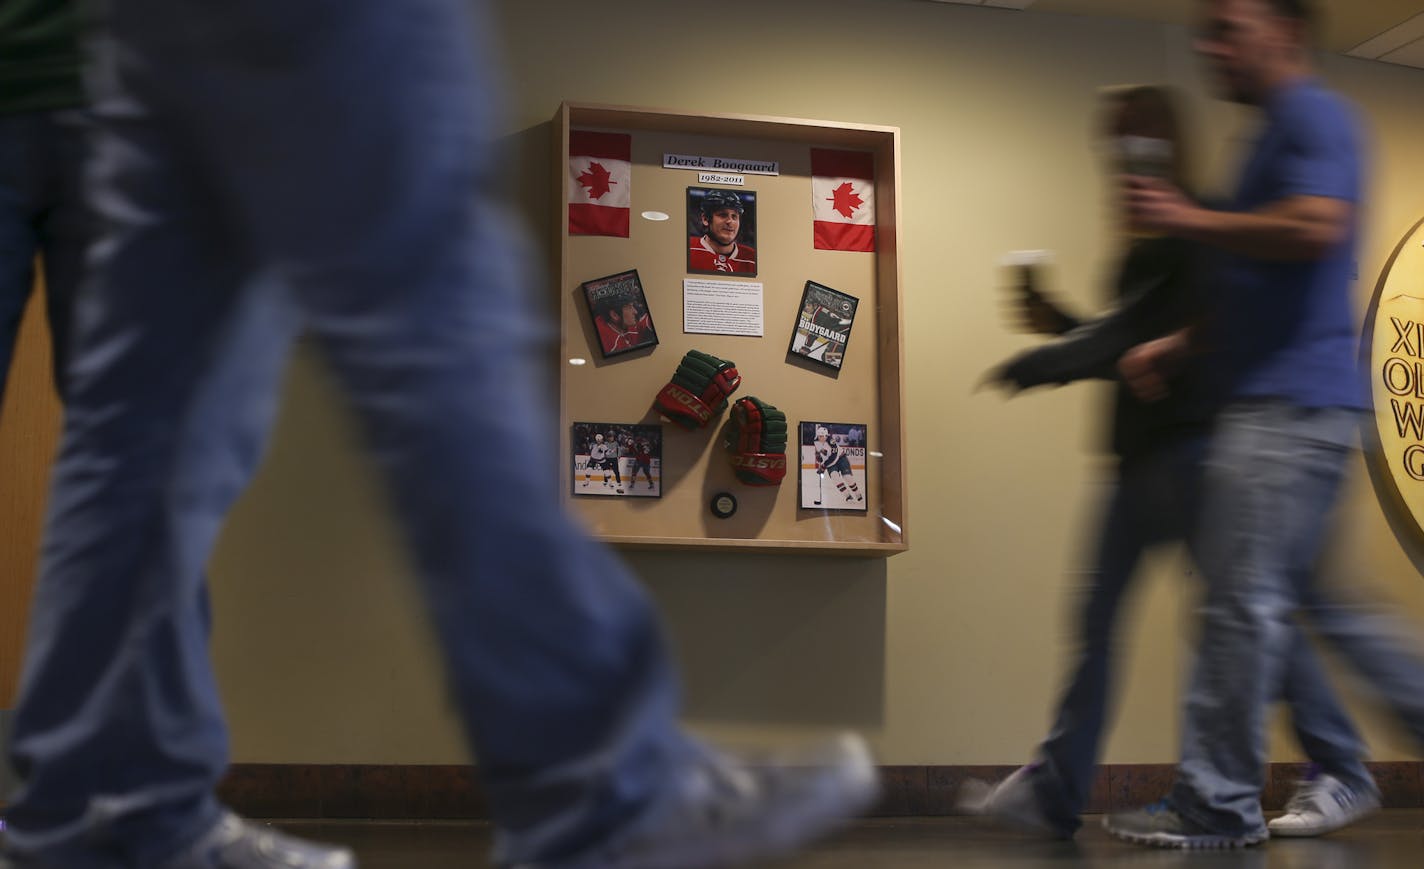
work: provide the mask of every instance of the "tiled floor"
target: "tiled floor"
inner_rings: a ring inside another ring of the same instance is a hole
[[[1075,842],[1044,842],[990,829],[964,818],[891,819],[866,821],[800,857],[774,865],[807,869],[921,869],[932,867],[1015,869],[1246,869],[1421,869],[1424,865],[1424,810],[1384,812],[1350,829],[1318,840],[1278,840],[1261,847],[1231,852],[1158,851],[1130,846],[1108,838],[1091,818]],[[300,835],[351,844],[358,852],[362,869],[469,869],[486,865],[484,857],[491,841],[488,826],[452,823],[325,823],[282,824],[285,829]]]

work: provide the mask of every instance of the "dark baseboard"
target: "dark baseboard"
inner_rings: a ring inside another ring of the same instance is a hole
[[[959,814],[955,807],[956,796],[962,783],[971,778],[996,782],[1015,770],[1015,766],[882,766],[885,796],[875,814],[882,816],[938,816]],[[1086,812],[1092,814],[1133,808],[1157,801],[1166,795],[1175,777],[1175,764],[1117,764],[1099,766]],[[1424,763],[1412,761],[1367,763],[1376,780],[1386,808],[1424,808]],[[1296,782],[1308,770],[1305,763],[1271,763],[1262,797],[1262,805],[1268,812],[1281,809],[1289,798]]]
[[[235,764],[220,787],[221,796],[232,808],[249,817],[405,820],[480,819],[489,816],[473,768],[454,765],[349,765]],[[871,815],[882,817],[940,816],[957,814],[954,798],[965,779],[998,780],[1015,769],[1011,766],[882,766],[885,797]],[[1173,764],[1120,764],[1100,767],[1087,812],[1098,813],[1143,805],[1164,796],[1173,779]],[[1424,808],[1424,762],[1401,761],[1370,764],[1388,808]],[[1262,803],[1268,811],[1281,808],[1291,792],[1292,784],[1304,772],[1305,764],[1272,764]]]

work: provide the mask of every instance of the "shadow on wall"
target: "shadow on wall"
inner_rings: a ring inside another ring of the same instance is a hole
[[[625,554],[631,567],[645,582],[665,617],[686,687],[686,716],[710,722],[869,727],[883,724],[887,563],[882,559],[716,553],[707,554],[634,552]]]

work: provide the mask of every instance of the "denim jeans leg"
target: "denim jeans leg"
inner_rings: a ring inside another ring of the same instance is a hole
[[[241,259],[240,242],[217,217],[219,210],[179,167],[186,165],[151,124],[139,122],[128,95],[116,90],[100,96],[97,112],[103,116],[88,183],[108,233],[94,248],[96,270],[77,295],[65,424],[56,466],[11,747],[23,784],[8,812],[8,847],[70,869],[105,869],[154,865],[217,819],[213,789],[226,766],[227,736],[208,658],[209,617],[203,571],[223,516],[254,468],[275,406],[275,385],[293,329],[292,310],[272,293],[239,292],[243,284],[230,262]]]
[[[1398,717],[1417,745],[1424,749],[1424,646],[1419,639],[1417,626],[1387,610],[1378,602],[1369,600],[1317,578],[1304,593],[1302,614],[1305,625],[1337,651]]]
[[[509,216],[472,199],[447,212],[439,203],[405,203],[408,208],[437,207],[423,239],[366,239],[375,260],[342,262],[330,271],[310,269],[296,287],[298,299],[359,417],[407,531],[451,680],[499,830],[499,858],[512,863],[558,858],[588,849],[627,826],[669,782],[687,750],[676,724],[677,690],[661,628],[648,596],[612,554],[557,509],[549,495],[556,490],[555,435],[536,360],[542,331],[530,314],[519,239],[511,232]],[[378,265],[382,257],[402,262],[398,293]]]
[[[20,323],[34,284],[34,264],[40,241],[34,228],[41,192],[36,177],[42,170],[41,149],[36,141],[42,130],[44,116],[39,114],[0,116],[0,401],[3,399]]]
[[[50,142],[46,186],[48,201],[39,226],[55,383],[58,394],[64,396],[64,371],[68,360],[73,306],[83,271],[85,249],[91,239],[93,225],[83,187],[83,169],[92,134],[92,118],[86,109],[77,108],[51,113],[46,120],[46,134]]]
[[[1297,628],[1292,631],[1291,649],[1286,655],[1279,697],[1289,707],[1294,732],[1305,755],[1324,772],[1328,772],[1353,787],[1370,792],[1378,790],[1364,762],[1367,749],[1344,706],[1331,686],[1319,656],[1306,634]],[[1185,504],[1189,520],[1183,531],[1194,560],[1199,564],[1202,558],[1198,528],[1203,470],[1199,461],[1190,478],[1181,477],[1180,491],[1187,493],[1189,503]],[[1190,732],[1194,719],[1189,716],[1184,720],[1183,742],[1190,743],[1196,739]]]
[[[1290,645],[1285,655],[1280,698],[1289,706],[1293,730],[1304,753],[1321,772],[1329,774],[1360,792],[1378,794],[1378,789],[1363,759],[1368,754],[1364,741],[1331,685],[1319,655],[1298,617],[1291,632]]]
[[[1206,589],[1196,662],[1186,702],[1181,767],[1169,800],[1180,813],[1206,828],[1229,836],[1258,831],[1264,826],[1259,799],[1266,768],[1264,709],[1278,691],[1291,643],[1300,591],[1296,583],[1313,568],[1351,447],[1354,415],[1348,411],[1297,408],[1279,401],[1252,401],[1232,405],[1222,412],[1207,459],[1199,552]]]
[[[114,24],[136,49],[127,53],[156,94],[184,118],[184,131],[211,160],[211,184],[256,246],[258,259],[286,284],[355,410],[403,522],[460,710],[491,802],[502,861],[531,862],[571,855],[619,833],[667,786],[689,748],[676,725],[677,689],[663,635],[648,597],[613,555],[556,508],[555,428],[540,367],[549,332],[533,315],[527,262],[536,261],[513,217],[490,204],[487,194],[501,168],[490,160],[489,113],[499,91],[481,60],[486,30],[475,25],[465,0],[293,4],[284,0],[132,0],[114,7]]]
[[[1118,610],[1149,539],[1141,495],[1145,482],[1137,464],[1122,468],[1107,499],[1099,528],[1094,562],[1081,593],[1075,627],[1077,648],[1075,669],[1057,706],[1053,729],[1037,751],[1039,765],[1031,776],[1041,806],[1050,820],[1068,833],[1081,826],[1079,817],[1089,798],[1110,698],[1114,636]]]

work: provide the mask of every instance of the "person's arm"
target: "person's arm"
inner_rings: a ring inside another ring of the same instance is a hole
[[[1020,286],[1017,301],[1017,324],[1020,329],[1037,334],[1062,335],[1082,325],[1082,320],[1062,307],[1058,302],[1035,288]]]
[[[1015,280],[1009,289],[1011,317],[1017,329],[1035,334],[1062,335],[1081,325],[1082,319],[1065,309],[1057,300],[1038,287],[1040,271],[1036,262],[1020,262],[1014,270]]]
[[[1130,348],[1118,360],[1116,368],[1122,380],[1136,398],[1146,403],[1161,400],[1169,394],[1169,378],[1182,367],[1190,354],[1193,341],[1193,329],[1188,327]]]
[[[1148,231],[1160,232],[1205,243],[1225,250],[1259,259],[1282,261],[1310,261],[1320,259],[1347,236],[1354,217],[1354,205],[1347,200],[1325,196],[1305,195],[1291,196],[1249,212],[1218,211],[1199,206],[1173,187],[1157,179],[1133,178],[1129,187],[1128,202],[1133,224]]]
[[[1013,357],[991,372],[985,379],[1019,389],[1050,383],[1063,384],[1084,379],[1118,379],[1117,360],[1129,348],[1184,325],[1185,317],[1181,314],[1182,302],[1191,291],[1189,262],[1181,260],[1162,262],[1162,268],[1132,277],[1132,283],[1124,289],[1124,299],[1120,305],[1099,318],[1084,322],[1058,339]]]
[[[1127,198],[1130,218],[1142,228],[1194,240],[1253,259],[1278,262],[1318,260],[1331,253],[1351,233],[1361,190],[1361,140],[1358,123],[1344,103],[1311,88],[1287,94],[1271,122],[1276,142],[1269,153],[1271,185],[1269,199],[1242,210],[1207,210],[1161,180],[1137,177],[1130,180]]]

